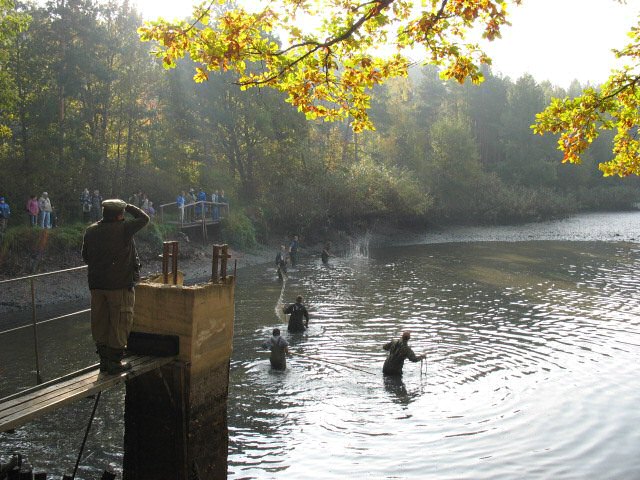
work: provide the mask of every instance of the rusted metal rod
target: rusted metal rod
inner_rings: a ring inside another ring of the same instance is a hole
[[[71,480],[74,480],[79,466],[86,443],[91,426],[93,421],[95,417],[95,413],[100,399],[102,391],[99,391],[96,396],[94,404],[90,418],[88,423],[86,429],[84,436],[78,456],[72,473]]]
[[[226,245],[222,245],[221,252],[221,266],[220,264],[221,278],[223,280],[225,280],[227,276],[227,261],[229,257],[228,250],[228,245],[224,244]]]
[[[168,269],[169,247],[169,242],[163,242],[162,268],[163,279],[163,283],[166,284],[168,283]]]
[[[169,259],[171,259],[171,264],[172,280],[174,285],[177,285],[178,281],[178,241],[167,241],[163,243],[162,265],[163,283],[168,285],[169,281]]]
[[[219,277],[218,268],[220,256],[220,251],[221,245],[213,245],[212,262],[212,272],[211,281],[215,283],[219,282]]]
[[[31,289],[32,313],[32,320],[33,334],[35,355],[36,373],[37,384],[43,383],[40,372],[39,351],[38,343],[37,324],[36,304],[35,299],[35,290],[34,279],[32,278],[30,279]]]
[[[172,245],[172,264],[173,284],[177,286],[178,280],[178,242],[173,240]]]

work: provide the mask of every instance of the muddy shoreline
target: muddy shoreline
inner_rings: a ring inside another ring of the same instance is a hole
[[[366,238],[366,243],[372,247],[395,246],[418,244],[489,241],[496,242],[561,240],[572,241],[640,242],[640,211],[632,212],[590,213],[577,215],[563,220],[549,221],[512,226],[451,226],[419,232],[394,228],[382,229],[359,236],[333,235],[332,240],[334,254],[343,255],[353,248],[356,240]],[[35,280],[36,306],[41,319],[46,312],[49,318],[64,305],[85,308],[89,303],[89,292],[87,286],[85,269],[52,276],[41,277]],[[0,301],[0,330],[9,328],[8,323],[15,323],[16,318],[31,318],[31,292],[29,281],[18,281],[2,285]],[[204,247],[181,243],[179,270],[185,274],[185,282],[190,284],[206,282],[211,274],[211,245]],[[230,249],[231,257],[227,269],[231,275],[234,268],[241,269],[247,266],[262,264],[268,265],[274,261],[280,241],[274,241],[267,245],[261,245],[249,252]],[[159,256],[149,254],[143,262],[143,277],[162,271]],[[319,256],[322,244],[307,245],[301,240],[300,256]],[[78,253],[76,267],[83,264]],[[52,266],[49,271],[59,269]]]

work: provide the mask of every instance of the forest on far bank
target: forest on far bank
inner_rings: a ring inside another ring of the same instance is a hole
[[[504,224],[558,217],[582,210],[628,209],[640,199],[638,179],[603,178],[596,164],[610,158],[612,135],[604,131],[579,166],[562,164],[554,136],[535,136],[530,126],[552,98],[579,95],[584,87],[575,82],[568,91],[526,76],[515,80],[494,75],[487,69],[482,85],[444,83],[434,67],[415,67],[408,78],[392,80],[375,90],[370,114],[378,130],[355,135],[347,123],[311,122],[284,101],[284,95],[269,89],[240,90],[226,74],[210,74],[210,81],[197,85],[192,78],[194,69],[189,60],[182,60],[176,69],[167,72],[149,52],[153,45],[140,42],[137,30],[143,19],[124,1],[69,0],[45,4],[19,3],[17,8],[31,17],[28,28],[0,46],[1,99],[0,124],[9,127],[0,141],[0,196],[4,196],[14,212],[9,226],[26,223],[25,205],[29,196],[48,192],[62,225],[81,219],[80,195],[84,188],[99,189],[104,197],[129,198],[133,192],[144,191],[156,206],[174,201],[181,189],[225,190],[239,225],[251,225],[260,239],[274,232],[309,234],[326,229],[364,228],[377,222],[397,222],[401,224],[458,223]]]

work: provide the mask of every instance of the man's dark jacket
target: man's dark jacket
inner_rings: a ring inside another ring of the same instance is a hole
[[[138,266],[138,259],[133,236],[149,222],[149,216],[142,210],[136,206],[128,204],[125,210],[135,218],[130,219],[110,221],[102,220],[89,226],[85,232],[83,241],[82,254],[83,259],[88,265],[88,273],[89,289],[95,289],[114,290],[132,287],[135,283],[135,276]]]
[[[307,325],[309,320],[309,315],[306,308],[303,304],[299,303],[294,304],[290,305],[284,309],[284,313],[290,315],[288,326],[288,332],[304,332],[306,323]],[[307,322],[303,323],[303,316],[306,321]]]
[[[401,339],[402,340],[394,340],[384,345],[383,349],[388,351],[389,353],[383,365],[383,373],[386,375],[398,376],[402,375],[402,372],[405,359],[408,359],[413,362],[419,361],[422,357],[417,357],[407,342]]]

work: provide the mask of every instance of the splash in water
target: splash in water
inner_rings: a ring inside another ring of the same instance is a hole
[[[369,259],[369,247],[371,236],[369,232],[368,232],[361,237],[354,239],[350,239],[350,246],[348,254],[348,258],[361,259]]]

